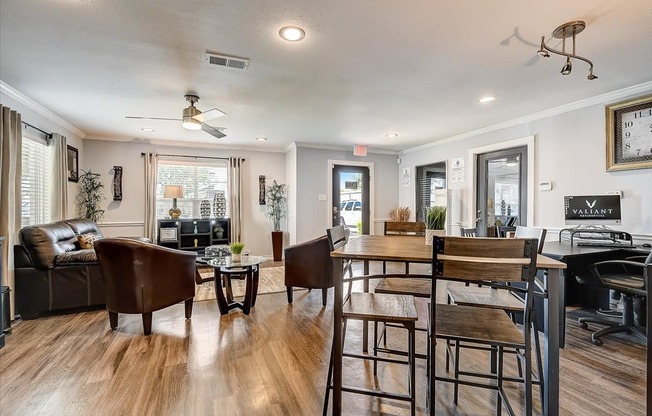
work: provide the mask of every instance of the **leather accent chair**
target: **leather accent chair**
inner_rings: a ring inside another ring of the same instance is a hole
[[[322,304],[326,307],[328,288],[333,287],[333,279],[334,273],[337,269],[334,265],[334,259],[331,259],[328,239],[326,235],[316,239],[291,246],[285,248],[285,284],[287,288],[287,293],[288,303],[292,303],[293,299],[293,286],[311,289],[322,289]]]
[[[190,320],[195,295],[196,253],[167,248],[131,239],[116,238],[98,240],[94,244],[101,270],[104,277],[106,302],[111,328],[116,329],[118,325],[118,313],[142,314],[144,335],[151,335],[152,312],[185,301],[185,318]]]

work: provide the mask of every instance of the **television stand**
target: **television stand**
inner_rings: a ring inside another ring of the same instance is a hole
[[[559,241],[562,241],[564,232],[569,233],[569,239],[572,246],[575,236],[579,240],[592,242],[610,242],[616,245],[621,242],[625,246],[627,242],[631,246],[633,246],[633,240],[632,235],[626,232],[613,230],[606,227],[590,226],[579,226],[571,228],[564,228],[559,233]]]

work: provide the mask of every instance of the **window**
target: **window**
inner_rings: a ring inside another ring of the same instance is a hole
[[[444,161],[439,163],[417,167],[416,205],[416,217],[417,221],[423,221],[424,212],[428,208],[434,206],[447,206],[447,195],[445,191],[446,187],[446,165]]]
[[[217,191],[223,191],[228,201],[227,188],[227,163],[207,163],[176,161],[160,161],[158,166],[157,185],[157,201],[156,206],[157,218],[169,218],[168,210],[172,207],[172,201],[168,198],[163,198],[164,190],[166,185],[182,185],[184,190],[184,198],[177,199],[177,205],[180,209],[182,218],[200,218],[200,206],[202,200],[209,200],[212,206],[214,196]],[[227,204],[227,217],[229,216]],[[211,209],[211,218],[213,213]]]
[[[22,146],[22,167],[21,190],[22,203],[21,212],[21,227],[46,223],[51,221],[51,188],[52,152],[45,142],[34,140],[28,137],[23,137]]]

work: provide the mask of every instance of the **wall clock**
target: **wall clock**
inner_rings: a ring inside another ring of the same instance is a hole
[[[652,168],[652,96],[643,97],[614,104],[606,107],[607,171],[629,170],[636,169]]]

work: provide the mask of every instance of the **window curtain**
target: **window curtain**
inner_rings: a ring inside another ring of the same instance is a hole
[[[60,134],[54,133],[51,142],[53,158],[53,172],[51,192],[52,216],[52,221],[59,221],[67,218],[68,196],[67,188],[68,182],[67,138]]]
[[[144,154],[145,184],[145,207],[144,236],[154,242],[156,237],[156,198],[157,182],[158,160],[158,155],[150,152]]]
[[[240,158],[229,158],[228,185],[229,209],[231,220],[230,232],[232,242],[242,242],[242,187],[241,165],[245,161]]]
[[[22,130],[21,115],[7,107],[0,105],[1,116],[0,121],[0,237],[5,237],[2,246],[2,285],[7,286],[11,289],[10,312],[11,319],[13,319],[15,306],[14,295],[14,278],[13,255],[9,254],[13,252],[13,246],[17,243],[21,220],[21,190],[22,160],[21,156],[22,148]]]

